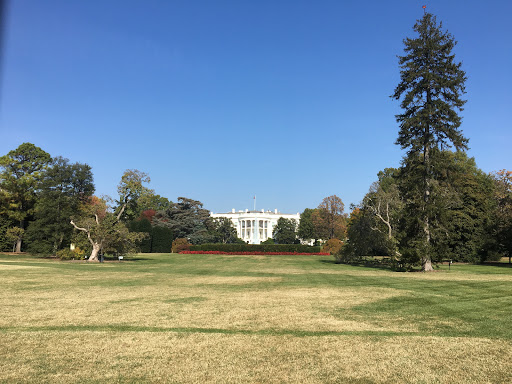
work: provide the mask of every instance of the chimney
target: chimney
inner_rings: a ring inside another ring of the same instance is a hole
[[[278,210],[276,208],[274,213],[277,214],[278,212]]]
[[[232,211],[232,213],[235,213],[235,208],[233,208]]]

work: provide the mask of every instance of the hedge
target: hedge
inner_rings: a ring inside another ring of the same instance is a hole
[[[142,253],[170,253],[173,239],[173,234],[171,230],[164,227],[152,226],[148,219],[144,219],[131,221],[128,226],[130,231],[135,232],[144,232],[150,234],[147,238],[141,241],[140,248]]]
[[[151,252],[156,253],[170,253],[173,239],[173,233],[169,228],[163,227],[154,226],[151,233],[152,245]]]
[[[190,247],[190,251],[213,251],[234,253],[239,254],[243,252],[254,252],[277,253],[303,253],[307,254],[314,253],[320,253],[322,247],[318,246],[313,246],[297,244],[228,244],[217,243],[213,244],[207,244],[193,245]]]
[[[263,252],[259,251],[247,252],[234,252],[212,251],[182,251],[181,254],[211,254],[234,255],[319,255],[330,256],[330,253],[321,252],[317,253],[313,253],[307,252],[309,253],[291,252]]]

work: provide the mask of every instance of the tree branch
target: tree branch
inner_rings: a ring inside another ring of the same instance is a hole
[[[75,221],[71,220],[70,223],[75,229],[88,233],[90,231],[85,228],[78,227],[74,222]]]

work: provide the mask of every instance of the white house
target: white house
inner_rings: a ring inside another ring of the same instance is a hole
[[[241,210],[237,212],[233,208],[232,211],[228,213],[210,213],[212,218],[216,218],[225,217],[231,219],[237,231],[237,236],[250,244],[258,244],[272,237],[272,233],[274,228],[277,224],[278,219],[282,217],[288,219],[294,219],[298,225],[300,218],[300,214],[285,214],[281,213],[276,209],[273,211],[266,211],[263,209],[260,211],[250,211],[247,209],[244,211]]]

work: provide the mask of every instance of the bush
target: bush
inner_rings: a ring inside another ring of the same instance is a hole
[[[186,238],[176,238],[172,243],[172,247],[171,249],[172,253],[179,253],[183,251],[189,251],[191,247],[191,245]]]
[[[208,244],[194,245],[190,247],[190,251],[215,251],[241,254],[244,252],[254,252],[277,253],[281,253],[285,252],[290,253],[320,253],[320,246],[313,246],[297,244],[248,244],[244,243],[240,244],[219,244]]]
[[[322,248],[322,252],[330,253],[331,255],[335,255],[339,253],[340,252],[344,242],[338,239],[334,238],[333,239],[329,239]]]
[[[83,260],[85,257],[85,251],[77,247],[73,250],[72,250],[68,248],[62,249],[56,252],[56,255],[59,259],[64,260],[73,260],[71,259],[79,260]]]

